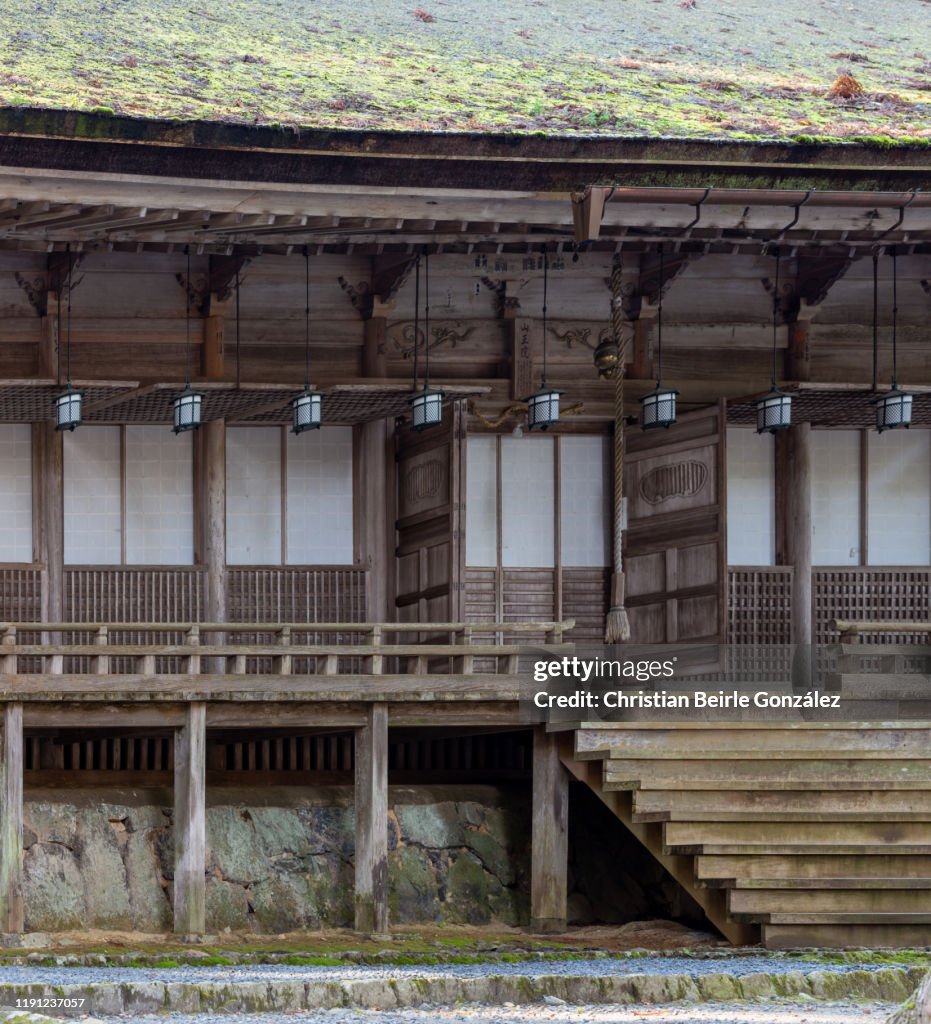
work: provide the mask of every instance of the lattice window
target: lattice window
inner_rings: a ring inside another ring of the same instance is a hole
[[[906,568],[902,569],[859,567],[844,568],[819,568],[815,570],[813,586],[815,643],[836,643],[840,635],[828,627],[833,618],[866,621],[931,621],[931,568]],[[870,643],[927,643],[926,636],[910,634],[879,634],[870,634]]]
[[[778,645],[791,643],[791,608],[792,566],[770,567],[731,567],[728,571],[728,644]]]

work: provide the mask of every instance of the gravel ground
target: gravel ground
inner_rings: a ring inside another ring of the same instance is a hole
[[[539,960],[516,963],[450,964],[435,966],[295,966],[279,964],[220,966],[184,966],[173,968],[77,967],[13,966],[0,968],[0,982],[16,984],[92,984],[148,981],[171,982],[340,981],[410,977],[469,978],[488,976],[595,976],[639,974],[700,976],[708,974],[725,973],[738,977],[756,973],[776,974],[821,971],[844,973],[855,970],[878,970],[889,966],[881,964],[827,964],[791,957],[744,956],[729,958],[698,959],[673,956],[626,958],[602,958],[587,960]]]
[[[352,1011],[340,1010],[287,1014],[177,1015],[132,1017],[134,1024],[293,1024],[297,1022],[320,1022],[324,1024],[404,1024],[523,1024],[527,1022],[545,1022],[549,1024],[632,1024],[637,1021],[652,1024],[881,1024],[894,1008],[891,1004],[846,1002],[821,1005],[811,1002],[774,1002],[688,1005],[660,1008],[646,1007],[552,1005],[433,1007],[402,1011]],[[124,1024],[128,1017],[97,1018],[105,1024]]]

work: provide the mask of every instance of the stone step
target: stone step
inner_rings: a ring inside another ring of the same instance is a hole
[[[931,760],[867,760],[851,758],[843,760],[796,759],[783,763],[775,763],[771,760],[715,760],[705,757],[649,762],[639,759],[609,759],[604,762],[605,788],[615,790],[633,789],[650,790],[761,790],[848,789],[852,790],[907,789],[931,789]]]
[[[878,914],[921,913],[931,915],[931,889],[850,889],[846,890],[824,889],[732,889],[728,890],[728,912],[734,915],[771,915],[777,913],[781,915],[835,913],[869,913]]]
[[[931,913],[923,912],[908,913],[902,912],[889,913],[877,912],[833,912],[831,913],[772,913],[768,915],[767,923],[778,924],[802,924],[811,925],[842,924],[915,925],[931,925]],[[927,932],[924,941],[927,943]]]
[[[901,845],[924,845],[931,853],[931,825],[920,822],[905,822],[890,824],[879,822],[731,822],[683,823],[671,822],[664,826],[665,845],[672,847],[723,844],[738,845],[744,843],[756,846],[769,844],[794,847],[831,846],[885,845],[892,849]]]
[[[931,792],[924,791],[905,793],[798,791],[770,792],[730,791],[650,791],[636,790],[633,794],[633,820],[643,823],[669,821],[673,822],[808,821],[814,822],[875,821],[931,821]]]
[[[847,877],[808,878],[804,877],[764,878],[751,878],[741,877],[706,883],[711,887],[729,888],[746,890],[751,889],[809,890],[818,889],[843,890],[848,889],[863,890],[931,890],[931,876],[920,878],[899,877],[879,878]]]
[[[876,880],[905,878],[917,880],[931,877],[931,852],[926,850],[918,855],[905,855],[901,851],[891,852],[887,849],[876,855],[845,855],[823,852],[784,855],[762,854],[713,855],[703,854],[696,858],[695,867],[696,876],[699,880],[772,879],[785,878],[807,879],[816,884],[819,880],[839,877]]]
[[[861,844],[854,843],[814,844],[763,842],[748,842],[710,842],[698,844],[685,844],[681,847],[677,846],[673,852],[680,853],[688,852],[707,856],[783,856],[800,857],[815,853],[823,853],[834,856],[872,857],[891,854],[922,856],[927,855],[931,846],[927,843],[904,843],[892,845],[887,843]]]
[[[931,814],[931,790],[905,793],[877,793],[868,791],[838,792],[823,789],[815,791],[750,791],[702,790],[679,792],[638,790],[633,793],[633,810],[638,813],[667,810],[681,813],[748,812],[786,812],[807,814],[834,813],[888,813],[903,812]]]
[[[797,949],[801,947],[848,948],[912,948],[925,946],[928,941],[928,927],[922,924],[854,923],[844,919],[841,923],[807,923],[778,924],[764,923],[761,929],[762,943],[768,950]]]
[[[595,759],[638,758],[678,759],[713,753],[715,759],[801,758],[813,759],[872,758],[890,759],[920,757],[929,751],[929,737],[927,729],[871,728],[857,730],[789,728],[760,731],[717,728],[684,731],[673,728],[662,730],[642,730],[632,728],[597,734],[576,733],[576,754],[581,758],[591,757]]]

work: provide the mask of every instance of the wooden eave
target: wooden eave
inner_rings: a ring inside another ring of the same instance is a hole
[[[216,181],[367,186],[391,184],[431,188],[575,191],[592,183],[681,187],[801,188],[880,191],[931,187],[931,157],[927,146],[909,145],[886,147],[844,143],[749,142],[477,133],[302,130],[205,122],[174,122],[19,107],[0,109],[0,160],[4,165],[97,173],[139,174]]]

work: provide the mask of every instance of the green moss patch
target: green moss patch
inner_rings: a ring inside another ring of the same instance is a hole
[[[931,139],[931,20],[926,2],[887,0],[880,8],[821,0],[739,5],[723,0],[701,0],[690,6],[674,0],[626,0],[620,17],[618,4],[519,0],[506,4],[484,0],[440,1],[420,7],[392,0],[357,0],[352,5],[329,0],[161,0],[62,0],[33,7],[24,19],[21,4],[1,0],[0,25],[4,61],[0,76],[0,105],[102,112],[139,117],[275,125],[286,129],[319,128],[465,131],[693,138],[853,140],[883,144]],[[849,70],[863,86],[863,94],[845,101],[827,95],[838,75]]]

